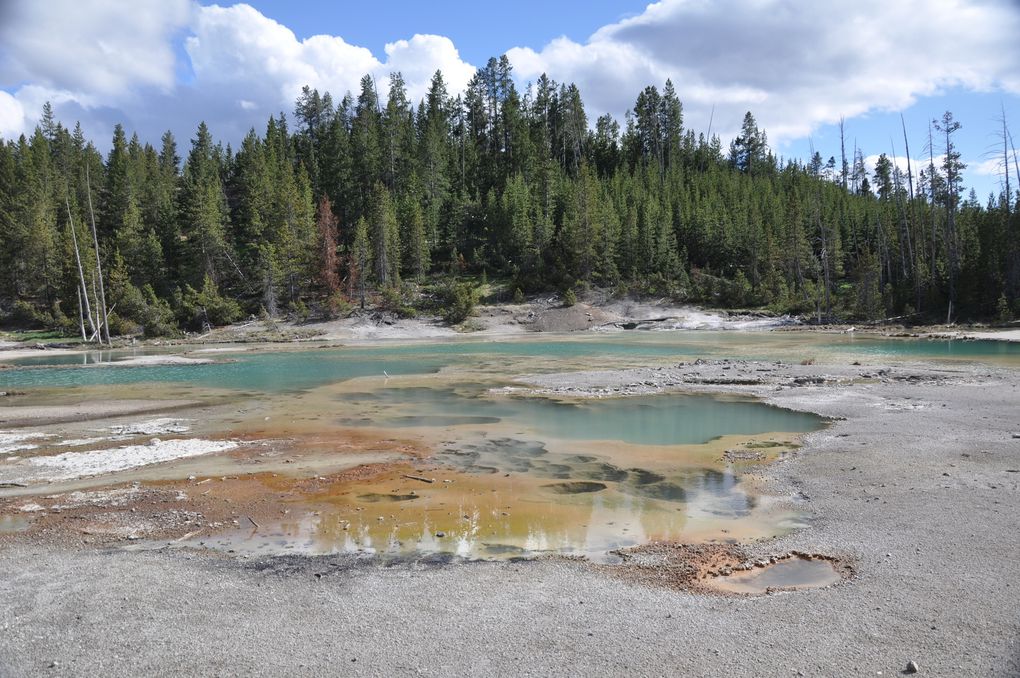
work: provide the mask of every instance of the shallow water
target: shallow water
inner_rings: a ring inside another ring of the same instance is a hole
[[[509,365],[526,365],[530,372],[558,371],[567,367],[632,367],[705,357],[793,361],[809,359],[825,362],[858,360],[884,362],[919,360],[982,362],[992,364],[1020,365],[1020,343],[990,341],[907,339],[801,332],[634,331],[561,336],[535,336],[497,340],[455,339],[438,342],[392,343],[299,351],[200,354],[202,358],[216,360],[213,364],[115,367],[108,364],[129,357],[160,353],[153,349],[96,352],[79,355],[43,355],[9,361],[16,368],[0,371],[0,387],[74,386],[174,382],[271,392],[304,389],[362,376],[432,373],[447,365],[463,365],[498,373]]]
[[[731,593],[754,594],[766,593],[771,589],[804,589],[825,587],[839,582],[842,578],[830,561],[822,559],[812,559],[797,557],[792,557],[764,567],[716,578],[707,582],[710,587]]]
[[[547,553],[579,555],[600,561],[612,560],[611,550],[641,544],[653,539],[698,538],[717,535],[721,528],[738,538],[766,536],[776,525],[756,514],[756,499],[746,492],[734,475],[708,469],[670,476],[666,479],[642,486],[631,477],[621,481],[548,480],[532,474],[470,474],[442,468],[431,474],[436,483],[417,482],[396,473],[357,487],[326,491],[309,498],[315,508],[254,528],[246,528],[208,537],[196,537],[190,543],[251,554],[294,553],[314,554],[369,553],[385,557],[405,558],[433,554],[448,554],[470,559],[536,555]],[[673,489],[667,492],[652,490],[667,485]]]
[[[13,515],[15,516],[0,516],[0,534],[21,532],[26,530],[30,527],[32,520],[28,517]]]
[[[671,364],[700,357],[824,362],[926,360],[1020,363],[1020,346],[995,342],[916,341],[802,333],[668,332],[619,332],[549,337],[384,344],[322,349],[200,354],[215,363],[126,367],[93,364],[142,354],[133,350],[93,356],[38,356],[0,373],[0,388],[26,388],[37,403],[118,397],[184,397],[204,402],[203,414],[193,418],[191,435],[264,441],[247,454],[201,458],[131,472],[130,480],[166,480],[237,474],[261,483],[269,469],[280,475],[264,490],[288,496],[289,513],[258,528],[203,535],[188,543],[256,553],[358,551],[398,556],[441,554],[488,558],[556,552],[606,559],[610,550],[655,540],[750,539],[782,534],[804,524],[795,511],[764,499],[746,471],[758,462],[729,463],[723,456],[728,449],[757,450],[768,461],[796,449],[798,435],[825,425],[819,417],[772,407],[746,398],[677,394],[592,400],[542,397],[504,389],[522,374]],[[319,489],[297,489],[299,481],[343,468],[343,459],[389,460],[365,480],[335,482]],[[56,436],[31,454],[67,451]],[[282,456],[293,456],[299,462],[285,467]],[[113,474],[109,483],[128,478]]]
[[[595,441],[603,440],[646,445],[675,445],[704,443],[726,434],[758,434],[772,431],[807,432],[818,428],[818,417],[769,406],[747,399],[678,394],[662,396],[566,400],[552,398],[489,395],[484,383],[447,388],[408,387],[379,389],[371,393],[347,393],[342,398],[348,401],[367,400],[367,410],[337,420],[344,425],[407,428],[497,424],[503,423],[520,431],[529,431],[539,440],[549,438]]]

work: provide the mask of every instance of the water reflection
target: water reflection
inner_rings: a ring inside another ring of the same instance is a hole
[[[475,559],[555,553],[586,556],[599,561],[610,558],[609,551],[658,539],[671,539],[700,530],[718,531],[720,525],[749,517],[748,526],[756,525],[751,513],[756,504],[733,473],[710,469],[674,475],[658,482],[608,481],[569,480],[553,482],[531,475],[461,473],[450,469],[436,473],[435,483],[418,482],[395,473],[369,483],[308,497],[319,509],[263,527],[262,531],[246,530],[224,535],[205,544],[250,553],[296,552],[314,554],[345,553],[370,553],[390,557],[414,557],[444,553]]]

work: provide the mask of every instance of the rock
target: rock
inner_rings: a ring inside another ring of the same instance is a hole
[[[907,664],[906,668],[904,672],[910,674],[918,673],[919,669],[918,665],[915,661],[911,660]]]
[[[434,535],[438,538],[442,538],[446,536],[444,531],[439,531]]]

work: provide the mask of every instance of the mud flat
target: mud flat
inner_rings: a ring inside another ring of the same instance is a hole
[[[758,395],[771,404],[836,418],[830,428],[805,436],[801,450],[754,472],[765,489],[796,504],[809,526],[779,539],[706,547],[714,559],[694,580],[717,579],[729,564],[781,560],[793,554],[817,554],[853,571],[832,586],[754,596],[710,594],[651,580],[642,573],[689,569],[691,551],[651,545],[636,564],[609,567],[572,559],[462,563],[434,557],[387,564],[356,556],[241,558],[228,553],[173,549],[141,552],[18,539],[14,520],[0,543],[0,676],[55,674],[436,675],[782,675],[897,675],[913,660],[925,676],[1004,676],[1020,674],[1020,586],[1011,575],[1020,549],[1017,515],[1020,510],[1020,375],[1016,370],[961,363],[943,367],[930,363],[797,365],[712,359],[650,369],[543,375],[527,379],[540,392],[595,396],[702,390]],[[153,497],[149,505],[156,516],[163,498]]]
[[[197,405],[196,401],[180,400],[154,400],[124,399],[122,400],[106,400],[98,402],[80,402],[63,405],[17,405],[0,408],[0,426],[13,426],[38,425],[69,421],[78,421],[157,412],[167,412]]]

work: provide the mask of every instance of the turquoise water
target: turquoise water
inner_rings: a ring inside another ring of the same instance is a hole
[[[391,375],[434,373],[446,362],[432,358],[388,357],[383,354],[371,355],[353,355],[336,351],[312,351],[244,354],[207,364],[118,367],[106,365],[90,367],[38,367],[0,371],[0,387],[58,387],[155,383],[183,383],[209,387],[270,392],[301,390],[363,376],[382,375],[384,371]]]
[[[823,353],[829,354],[861,356],[876,358],[911,359],[924,360],[929,359],[972,360],[979,362],[1003,358],[1010,359],[1020,359],[1020,343],[988,340],[916,339],[899,339],[865,338],[846,336],[820,335],[818,347]]]
[[[1020,344],[994,341],[906,340],[803,333],[685,332],[596,333],[566,338],[532,338],[494,341],[456,340],[433,343],[382,344],[373,346],[297,351],[236,353],[225,357],[208,354],[217,363],[202,365],[176,365],[121,367],[97,364],[135,355],[153,354],[153,350],[31,357],[12,361],[18,368],[0,371],[0,387],[54,387],[132,384],[151,382],[183,383],[224,388],[273,392],[305,389],[362,376],[434,373],[446,365],[491,362],[498,366],[514,359],[525,371],[662,364],[680,360],[733,357],[763,360],[800,361],[807,358],[836,361],[934,360],[1020,363]]]
[[[656,539],[678,539],[689,533],[750,523],[748,535],[773,535],[788,528],[755,515],[757,500],[736,471],[709,449],[692,457],[685,446],[705,443],[723,436],[816,431],[826,424],[822,418],[749,400],[698,394],[675,394],[578,400],[525,396],[499,389],[518,375],[544,371],[674,364],[699,358],[750,357],[791,362],[824,350],[840,361],[862,346],[901,350],[906,342],[821,341],[816,337],[737,333],[632,332],[487,341],[461,340],[303,350],[192,354],[215,361],[207,364],[112,366],[109,361],[154,353],[152,349],[81,356],[36,356],[0,373],[0,389],[144,384],[157,397],[163,384],[234,390],[241,397],[262,398],[267,407],[242,416],[231,405],[222,426],[273,430],[258,434],[309,457],[330,457],[336,452],[322,441],[357,439],[347,427],[366,427],[357,433],[389,450],[393,441],[420,438],[433,452],[419,471],[444,480],[426,484],[396,473],[391,479],[337,484],[331,510],[301,510],[299,502],[289,505],[294,514],[268,527],[283,551],[309,543],[311,552],[366,549],[404,553],[455,553],[469,558],[559,551],[604,559],[608,550]],[[249,531],[221,542],[229,549],[258,549],[270,544]],[[378,377],[341,388],[307,391],[360,377]],[[438,375],[386,382],[385,375]],[[242,465],[237,473],[251,472],[252,466]]]
[[[338,424],[358,426],[405,427],[506,424],[517,428],[517,432],[542,439],[549,436],[569,440],[604,440],[645,445],[701,444],[727,434],[751,435],[775,431],[802,432],[818,430],[821,420],[817,416],[783,409],[752,401],[721,399],[704,395],[675,394],[659,396],[601,399],[572,402],[529,397],[483,398],[484,386],[462,385],[458,388],[388,388],[369,393],[346,394],[344,398],[353,401],[371,400],[373,404],[364,417],[339,419]]]

